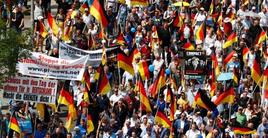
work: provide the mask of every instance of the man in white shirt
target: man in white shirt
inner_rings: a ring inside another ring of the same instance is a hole
[[[268,26],[268,22],[267,18],[268,16],[266,8],[262,8],[262,10],[258,15],[261,17],[260,22],[260,26],[263,27],[267,27]]]
[[[93,19],[92,17],[89,13],[88,8],[85,8],[85,12],[82,17],[83,21],[87,26],[88,28],[91,23],[92,23]]]
[[[198,129],[197,131],[197,126],[195,122],[193,122],[191,126],[191,130],[190,128],[186,133],[186,137],[189,138],[195,138],[199,136],[200,135],[200,131]]]
[[[154,79],[155,79],[160,71],[161,67],[164,62],[163,58],[162,60],[160,56],[161,55],[155,55],[155,60],[153,61],[154,69]]]
[[[113,92],[115,93],[112,95],[111,94],[110,101],[111,105],[114,106],[114,104],[120,100],[120,99],[124,97],[120,94],[119,94],[118,90],[118,86],[114,86]]]
[[[129,72],[125,71],[122,76],[122,83],[124,87],[127,87],[128,85],[129,80],[132,80],[133,82],[133,74],[132,76]]]

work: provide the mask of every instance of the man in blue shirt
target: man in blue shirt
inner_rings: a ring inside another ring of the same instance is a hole
[[[38,123],[40,124],[37,124],[37,128],[34,135],[35,138],[44,138],[46,134],[46,130],[44,128],[43,130],[42,124]]]
[[[262,118],[262,123],[258,126],[257,131],[258,137],[262,138],[264,134],[264,131],[267,130],[268,130],[268,127],[267,118],[265,117]]]
[[[80,132],[82,135],[86,135],[86,130],[87,126],[86,128],[86,123],[84,119],[81,119],[80,124],[78,127],[79,127],[80,131]]]

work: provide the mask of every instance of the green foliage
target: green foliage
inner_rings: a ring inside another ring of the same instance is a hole
[[[5,22],[2,20],[0,20],[0,85],[2,85],[4,78],[8,77],[13,76],[16,74],[16,64],[19,58],[29,56],[29,52],[24,52],[22,51],[26,51],[22,49],[30,49],[31,47],[31,32],[30,30],[26,30],[21,33],[16,32],[14,29],[8,28],[6,26]]]

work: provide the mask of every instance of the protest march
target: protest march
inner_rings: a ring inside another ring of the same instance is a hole
[[[16,75],[6,77],[0,92],[0,106],[2,100],[8,101],[6,108],[0,108],[0,138],[268,138],[268,52],[267,48],[268,14],[268,0],[31,0],[31,4],[26,0],[1,0],[0,5],[0,20],[4,22],[7,29],[13,29],[17,34],[22,34],[25,29],[25,22],[29,20],[26,14],[31,5],[32,29],[30,49],[19,49],[23,51],[28,51],[29,55],[18,59],[16,63]]]

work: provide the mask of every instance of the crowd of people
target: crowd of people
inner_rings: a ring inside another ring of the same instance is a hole
[[[127,55],[136,47],[141,54],[134,57],[133,68],[136,75],[132,75],[127,70],[119,69],[115,58],[108,58],[104,70],[112,89],[107,95],[100,95],[96,89],[97,81],[94,76],[97,72],[97,68],[89,65],[87,69],[90,79],[89,103],[80,102],[86,85],[78,81],[71,81],[69,90],[76,104],[77,117],[71,130],[66,129],[66,123],[65,106],[45,105],[46,109],[45,115],[41,116],[34,103],[14,101],[10,102],[9,112],[5,114],[0,113],[0,130],[1,137],[8,137],[43,138],[80,138],[84,137],[123,138],[162,138],[167,137],[184,138],[223,138],[264,138],[268,137],[267,106],[265,96],[265,87],[261,87],[266,81],[255,80],[256,76],[251,71],[255,68],[254,64],[258,63],[260,71],[257,75],[264,76],[265,72],[267,59],[266,34],[268,27],[268,0],[262,0],[177,0],[136,0],[142,5],[131,5],[132,0],[118,0],[97,1],[102,5],[105,15],[101,18],[107,18],[107,26],[103,27],[102,23],[92,15],[90,8],[93,0],[56,0],[57,6],[57,14],[52,14],[58,27],[58,34],[54,34],[47,21],[48,16],[51,12],[51,0],[35,0],[34,9],[34,16],[33,51],[43,53],[53,57],[59,58],[59,42],[65,43],[83,50],[93,50],[118,46]],[[198,88],[202,88],[213,103],[225,90],[226,82],[216,81],[216,90],[212,93],[213,73],[215,64],[214,55],[220,72],[236,73],[238,84],[234,85],[235,95],[233,101],[217,105],[217,115],[198,104],[196,98]],[[6,21],[8,26],[15,29],[19,33],[24,30],[24,14],[22,9],[27,8],[27,0],[18,1],[2,0],[1,5],[1,20]],[[193,47],[189,50],[205,51],[206,65],[205,70],[200,76],[202,80],[189,79],[185,73],[185,58],[182,53],[189,49],[189,45]],[[150,75],[144,82],[145,88],[152,111],[150,112],[141,110],[141,104],[140,91],[137,87],[138,79],[137,75],[139,71],[135,63],[146,61]],[[10,119],[15,113],[17,117],[30,121],[32,129],[29,133],[18,134],[10,128]],[[160,71],[165,65],[165,81],[167,86],[160,90],[157,97],[153,97],[150,93],[152,84],[156,81]],[[171,100],[167,100],[167,90],[170,86],[176,100],[175,120],[168,117],[171,113]],[[162,111],[172,123],[168,129],[164,124],[155,121],[158,110]],[[87,128],[88,123],[87,114],[91,115],[94,127],[92,131],[88,132]],[[118,43],[118,35],[123,35],[124,43]],[[42,23],[48,31],[48,35],[43,35]],[[64,83],[59,83],[58,89],[59,93]],[[244,132],[237,132],[236,128],[243,128]],[[200,35],[201,26],[204,26],[204,33]],[[233,42],[226,47],[229,37]],[[236,39],[230,38],[235,32]],[[148,3],[143,6],[144,1]],[[263,35],[265,39],[260,39]]]

